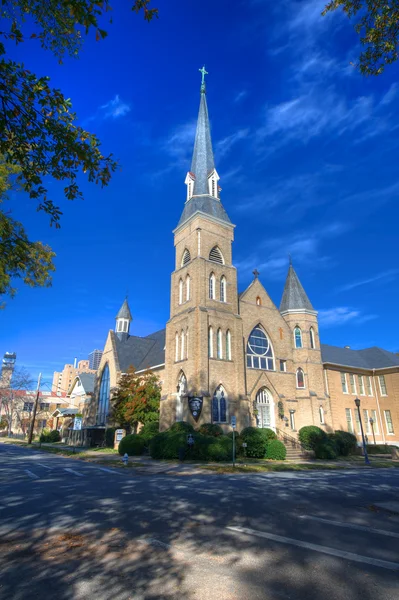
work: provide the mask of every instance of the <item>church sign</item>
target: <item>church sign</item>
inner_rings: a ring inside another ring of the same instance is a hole
[[[190,410],[191,413],[195,421],[198,422],[202,410],[203,402],[203,398],[201,397],[188,397],[188,402]]]

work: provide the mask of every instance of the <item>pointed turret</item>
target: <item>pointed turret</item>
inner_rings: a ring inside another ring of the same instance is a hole
[[[123,303],[116,316],[116,324],[115,331],[119,339],[122,341],[128,338],[129,334],[130,324],[133,319],[130,310],[127,299],[126,297]]]
[[[219,176],[215,168],[208,111],[206,97],[205,74],[207,74],[204,67],[200,70],[202,74],[202,81],[200,93],[200,103],[191,169],[187,174],[185,181],[187,188],[187,198],[184,210],[178,224],[180,226],[196,213],[200,212],[216,219],[230,224],[231,222],[219,199],[220,188],[218,184]]]
[[[291,263],[290,263],[282,298],[280,306],[280,311],[282,314],[288,311],[295,311],[300,312],[309,311],[312,313],[316,312],[313,307]]]

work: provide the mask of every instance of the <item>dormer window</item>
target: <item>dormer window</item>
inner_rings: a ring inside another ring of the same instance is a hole
[[[208,179],[208,187],[209,193],[212,197],[217,198],[218,198],[218,187],[219,189],[218,183],[219,177],[215,169],[209,174]]]
[[[185,181],[186,186],[187,184],[187,202],[193,196],[195,177],[194,173],[188,172]]]

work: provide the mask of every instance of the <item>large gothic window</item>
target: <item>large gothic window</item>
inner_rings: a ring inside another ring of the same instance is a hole
[[[223,386],[219,385],[214,394],[212,401],[212,421],[215,423],[227,423],[227,398],[226,393]]]
[[[97,416],[97,424],[101,425],[105,425],[108,413],[109,408],[110,392],[110,376],[108,364],[106,364],[103,370],[101,378],[99,397]]]
[[[301,348],[303,347],[302,338],[302,334],[301,330],[299,326],[297,326],[296,328],[295,326],[294,332],[295,348]]]
[[[251,368],[269,370],[274,370],[274,358],[272,346],[265,332],[262,327],[259,325],[253,329],[249,337],[247,347],[247,367]]]

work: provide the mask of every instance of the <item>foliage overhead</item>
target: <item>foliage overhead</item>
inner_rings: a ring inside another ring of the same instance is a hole
[[[360,36],[360,43],[367,48],[360,54],[358,68],[363,75],[380,75],[388,64],[395,62],[398,58],[399,36],[399,0],[331,0],[321,14],[325,15],[330,12],[341,8],[348,17],[355,20],[355,30]]]
[[[130,367],[127,373],[123,375],[120,380],[118,389],[114,399],[113,411],[112,415],[115,422],[126,429],[136,431],[139,423],[145,424],[150,422],[159,420],[159,408],[161,393],[161,387],[158,376],[151,372],[144,374],[137,374],[134,368]]]

